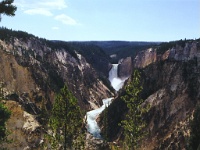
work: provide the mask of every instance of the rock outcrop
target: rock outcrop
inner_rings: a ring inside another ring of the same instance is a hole
[[[139,52],[136,56],[134,60],[134,67],[137,68],[143,68],[149,65],[150,64],[154,63],[158,61],[162,61],[167,59],[181,61],[187,61],[197,58],[199,62],[200,58],[200,43],[196,41],[189,41],[185,43],[185,46],[182,46],[178,44],[175,46],[167,50],[166,51],[164,54],[157,54],[157,48],[150,48],[146,50]],[[200,65],[199,63],[198,61],[198,65]]]
[[[173,59],[183,61],[187,61],[193,59],[195,57],[199,57],[200,51],[199,47],[199,43],[195,41],[194,42],[190,42],[186,43],[184,47],[180,46],[181,45],[177,45],[171,49],[170,48],[169,59]]]
[[[127,58],[120,60],[118,67],[118,76],[121,78],[126,78],[130,76],[132,72],[133,66],[132,62],[132,58],[131,57],[127,57]]]
[[[109,145],[101,139],[94,138],[91,134],[87,133],[86,136],[86,142],[85,149],[90,150],[108,150],[109,149]]]
[[[4,101],[5,107],[6,105],[10,111],[11,109],[11,116],[6,125],[7,129],[9,133],[7,139],[12,142],[5,143],[1,146],[5,147],[10,150],[20,150],[24,149],[29,150],[37,150],[43,144],[44,140],[44,132],[42,129],[42,127],[38,122],[34,116],[23,110],[23,107],[17,102],[9,100],[5,100],[7,101]]]
[[[196,64],[196,60],[192,60],[188,62],[182,62],[166,61],[162,63],[158,63],[149,66],[144,69],[144,92],[143,90],[144,97],[148,96],[144,103],[150,104],[151,108],[149,112],[146,117],[148,126],[147,130],[149,134],[147,139],[146,145],[144,144],[142,148],[144,149],[183,149],[186,147],[187,139],[189,135],[189,121],[195,108],[195,106],[200,100],[200,82],[199,74],[200,76],[200,71]],[[149,145],[153,146],[150,148]]]
[[[157,56],[156,49],[150,48],[149,49],[139,52],[138,54],[135,58],[134,63],[134,67],[139,68],[143,68],[148,65],[157,61]]]

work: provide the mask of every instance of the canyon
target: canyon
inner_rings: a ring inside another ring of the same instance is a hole
[[[128,52],[121,47],[127,47],[126,43],[114,42],[74,42],[50,41],[33,36],[24,32],[10,31],[6,29],[1,29],[1,34],[5,35],[0,40],[0,76],[1,88],[3,100],[1,100],[12,112],[11,118],[7,121],[7,129],[11,132],[8,138],[14,141],[11,144],[3,143],[3,146],[11,150],[32,149],[41,149],[46,141],[45,135],[48,131],[44,125],[45,121],[43,117],[44,109],[47,114],[51,111],[56,95],[63,86],[67,85],[77,99],[79,105],[82,110],[89,113],[93,110],[99,110],[98,114],[100,114],[107,103],[104,103],[106,98],[113,97],[112,102],[108,107],[108,136],[109,142],[114,143],[121,147],[120,140],[123,140],[123,133],[121,127],[117,125],[124,117],[127,112],[127,108],[124,102],[120,98],[124,91],[123,84],[126,86],[131,80],[131,76],[134,69],[138,69],[141,73],[143,88],[141,98],[144,98],[144,105],[151,105],[149,112],[144,118],[147,122],[147,126],[145,130],[149,133],[141,143],[141,149],[185,149],[190,131],[190,121],[196,105],[198,105],[200,101],[200,40],[175,41],[171,47],[163,48],[161,43],[145,43],[139,48],[128,42],[128,46],[135,48],[132,52]],[[104,127],[102,123],[102,117],[95,114],[94,119],[101,132],[99,130],[96,137],[88,132],[86,139],[88,149],[101,149],[103,144],[99,139],[104,133]]]

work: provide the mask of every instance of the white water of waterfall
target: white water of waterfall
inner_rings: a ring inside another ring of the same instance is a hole
[[[123,87],[124,83],[127,78],[122,79],[118,77],[118,65],[120,64],[112,64],[112,67],[109,73],[109,80],[113,88],[117,91]]]
[[[110,105],[113,98],[106,98],[108,99],[103,99],[103,104],[100,108],[87,112],[86,116],[87,118],[87,131],[93,135],[94,137],[102,139],[101,138],[100,132],[101,132],[100,128],[97,123],[96,120],[99,115],[104,109]],[[111,69],[109,73],[109,80],[111,83],[111,84],[116,91],[117,91],[122,88],[122,87],[124,83],[127,78],[125,79],[120,79],[117,74],[118,70],[118,64],[113,64]]]

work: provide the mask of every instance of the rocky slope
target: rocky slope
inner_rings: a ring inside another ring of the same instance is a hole
[[[157,61],[157,56],[156,49],[150,48],[149,49],[139,52],[135,58],[134,63],[134,67],[137,68],[143,68],[148,65]]]
[[[7,128],[9,132],[8,137],[8,139],[11,141],[7,143],[5,143],[1,146],[5,147],[10,150],[20,150],[25,149],[23,150],[34,149],[38,149],[38,147],[42,147],[42,145],[44,142],[44,131],[42,127],[36,119],[34,115],[29,114],[28,112],[24,111],[23,107],[17,102],[16,101],[6,100],[5,102],[4,100],[5,107],[6,106],[12,111],[11,116],[7,123]]]
[[[86,111],[100,106],[103,98],[112,97],[114,92],[107,79],[110,66],[109,61],[112,61],[99,47],[81,43],[69,43],[58,41],[50,41],[33,36],[23,32],[18,32],[0,29],[0,87],[0,91],[3,96],[5,105],[12,111],[12,115],[6,126],[11,133],[8,138],[14,141],[10,144],[3,144],[10,149],[39,149],[45,140],[44,135],[45,131],[42,125],[44,122],[40,117],[45,109],[48,113],[53,104],[56,93],[66,84],[76,97],[81,108]],[[133,67],[139,68],[142,74],[143,89],[142,97],[145,101],[144,104],[151,104],[150,112],[144,117],[147,121],[147,126],[146,130],[149,134],[144,139],[141,144],[141,149],[184,149],[189,135],[189,122],[195,107],[200,101],[200,40],[187,40],[189,41],[174,42],[164,47],[160,46],[154,46],[138,53],[136,57],[127,53],[122,56],[133,56],[131,57],[120,57],[115,60],[120,60],[118,75],[123,78],[128,76],[133,72]],[[110,140],[117,142],[123,138],[122,129],[117,125],[124,117],[127,112],[127,108],[119,96],[123,93],[123,89],[117,94],[119,95],[110,106],[108,110],[108,136]],[[98,147],[100,148],[109,146],[102,144],[101,140],[95,139],[88,134],[87,137],[89,148],[93,149]],[[118,52],[108,47],[108,49],[113,50],[112,54],[119,55],[122,51]],[[120,50],[122,46],[116,45]],[[107,43],[105,41],[102,47]],[[114,42],[111,42],[112,47]]]
[[[122,78],[126,78],[130,76],[132,73],[133,66],[132,59],[131,57],[126,57],[128,58],[122,59],[119,61],[118,72],[118,77]]]
[[[141,71],[142,75],[143,88],[142,97],[145,101],[144,104],[149,104],[151,107],[147,115],[144,117],[147,122],[147,126],[146,130],[148,134],[141,142],[141,149],[185,149],[189,135],[189,121],[191,118],[196,105],[200,102],[200,69],[199,65],[200,55],[200,44],[198,40],[194,41],[186,41],[184,45],[177,44],[171,48],[167,49],[161,54],[157,54],[157,48],[151,48],[139,53],[136,57],[133,62],[134,67],[139,69]],[[126,104],[120,99],[120,95],[123,95],[123,89],[117,99],[110,105],[108,112],[108,136],[111,141],[117,142],[121,139],[123,139],[122,131],[118,124],[124,117],[127,112]],[[128,63],[131,65],[132,61]]]
[[[1,93],[6,100],[6,104],[11,110],[13,114],[6,127],[11,131],[9,138],[14,140],[10,146],[9,144],[9,149],[38,149],[39,145],[43,138],[44,130],[37,130],[42,127],[43,122],[40,117],[43,112],[43,108],[48,111],[51,110],[56,94],[64,84],[67,84],[69,88],[78,100],[79,104],[84,111],[93,109],[101,105],[103,98],[111,97],[113,94],[108,81],[103,73],[101,75],[98,70],[94,69],[95,64],[91,64],[87,54],[76,49],[71,45],[65,42],[58,42],[41,39],[23,32],[10,31],[6,29],[1,30],[0,38],[0,71]],[[102,68],[105,68],[109,66],[108,61],[102,63]],[[97,53],[93,52],[93,56],[95,57],[101,53],[100,49]],[[37,126],[29,132],[29,128],[34,124]],[[99,59],[108,59],[103,56],[99,56]],[[25,122],[30,123],[29,125]],[[13,121],[17,123],[12,123]]]
[[[58,91],[64,84],[68,85],[70,89],[75,95],[78,99],[81,106],[88,109],[90,107],[89,102],[94,103],[98,106],[102,98],[110,96],[111,94],[110,90],[107,87],[105,81],[102,81],[103,77],[100,78],[96,71],[79,52],[70,49],[67,44],[59,46],[60,43],[54,43],[47,41],[39,39],[35,37],[30,37],[27,34],[27,38],[23,39],[12,37],[8,40],[0,40],[1,64],[1,72],[0,79],[3,83],[6,95],[8,94],[16,94],[19,96],[23,93],[27,93],[31,98],[31,102],[35,102],[34,97],[40,97],[41,94],[51,102],[53,101],[54,93]]]
[[[144,93],[144,97],[148,96],[145,102],[151,105],[151,109],[146,117],[148,125],[147,129],[149,133],[148,141],[145,149],[149,149],[149,145],[152,145],[151,149],[181,149],[185,148],[189,134],[189,120],[191,117],[196,105],[200,100],[200,80],[199,76],[200,74],[200,70],[195,60],[190,60],[192,61],[186,62],[166,61],[162,63],[158,63],[149,66],[144,69]]]
[[[190,40],[184,42],[183,45],[176,44],[176,43],[169,48],[164,50],[163,54],[158,53],[158,51],[159,47],[156,47],[150,48],[146,50],[140,51],[136,56],[134,60],[134,67],[137,68],[143,68],[149,65],[158,61],[169,59],[171,60],[184,61],[188,61],[193,59],[196,58],[198,59],[198,63],[199,63],[200,53],[199,47],[200,45],[198,41],[197,40],[195,41]],[[162,45],[160,49],[164,49],[162,47]]]

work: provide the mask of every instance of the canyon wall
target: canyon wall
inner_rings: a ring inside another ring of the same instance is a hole
[[[126,78],[130,76],[132,72],[133,67],[132,58],[130,57],[128,57],[119,61],[118,72],[118,77],[122,78]]]
[[[185,149],[188,141],[190,129],[190,121],[196,105],[200,103],[200,72],[199,61],[200,47],[198,41],[189,41],[183,46],[177,44],[173,47],[168,49],[161,54],[157,54],[156,48],[150,48],[137,54],[137,55],[133,61],[134,68],[139,68],[143,85],[143,89],[141,97],[144,99],[143,105],[149,105],[151,110],[143,117],[147,122],[146,132],[148,133],[141,142],[141,149],[149,150],[154,149],[158,150],[163,149]],[[123,133],[121,127],[117,125],[123,120],[125,115],[127,112],[127,108],[120,96],[124,94],[123,89],[110,106],[108,110],[108,135],[109,139],[117,144],[120,144],[118,142],[123,139]],[[127,83],[131,81],[131,78]]]
[[[11,110],[12,115],[7,124],[7,129],[11,132],[7,139],[14,141],[9,145],[4,142],[4,146],[10,149],[38,149],[43,143],[45,133],[48,132],[43,128],[44,120],[42,120],[41,116],[44,112],[44,110],[48,112],[51,110],[57,92],[66,84],[67,84],[71,92],[75,95],[82,110],[89,110],[96,108],[102,104],[102,98],[112,97],[113,93],[105,76],[100,76],[98,71],[94,69],[92,64],[88,63],[88,60],[84,57],[84,53],[69,48],[68,44],[49,41],[32,36],[27,36],[23,38],[12,36],[8,39],[0,40],[0,83],[2,96],[5,101],[5,105]],[[108,67],[108,63],[104,62],[106,65],[104,68]],[[98,59],[102,59],[100,55]],[[47,119],[48,115],[44,117]]]
[[[143,96],[145,100],[145,104],[147,104],[151,106],[150,110],[145,117],[147,121],[147,127],[146,131],[150,134],[146,138],[146,144],[144,141],[142,149],[185,149],[189,135],[189,129],[190,125],[189,123],[196,105],[200,102],[200,75],[200,69],[197,65],[195,60],[191,60],[187,62],[180,62],[167,60],[163,62],[160,62],[150,65],[143,70],[143,83],[144,81],[143,90]]]
[[[74,50],[68,50],[67,46],[63,48],[64,47],[54,47],[46,42],[34,37],[28,38],[26,40],[22,40],[14,37],[11,41],[4,41],[0,40],[1,66],[1,72],[0,79],[4,86],[5,94],[15,94],[19,95],[23,93],[28,93],[30,101],[34,101],[32,95],[41,95],[47,99],[52,102],[54,98],[54,93],[59,91],[59,89],[63,87],[64,83],[68,85],[70,89],[78,99],[80,106],[88,110],[91,102],[99,106],[102,98],[108,97],[113,94],[109,89],[103,80],[99,76],[95,69],[87,61],[80,53]]]
[[[174,46],[168,49],[167,48],[163,54],[157,54],[157,48],[151,48],[142,51],[137,54],[133,62],[135,68],[143,68],[149,65],[158,61],[162,61],[167,59],[171,60],[184,61],[188,61],[193,59],[197,57],[198,61],[200,60],[200,43],[197,41],[187,41],[184,46],[177,44]],[[199,62],[198,63],[199,66]]]

